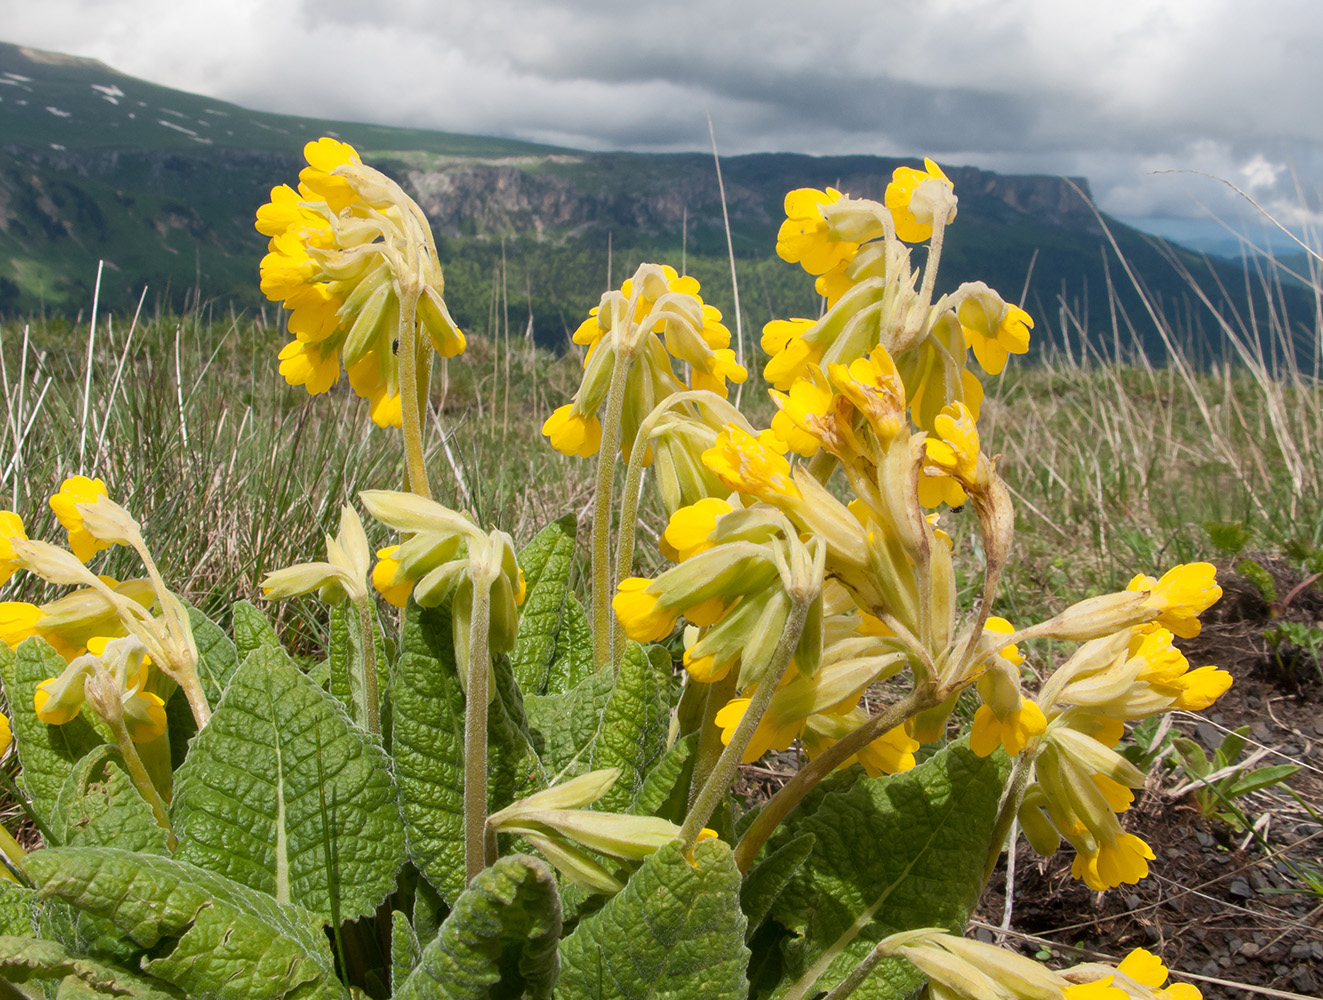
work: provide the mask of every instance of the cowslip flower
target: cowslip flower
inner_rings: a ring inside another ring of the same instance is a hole
[[[1158,579],[1141,574],[1135,576],[1126,587],[1130,591],[1148,591],[1147,606],[1157,611],[1153,626],[1165,628],[1181,638],[1193,638],[1199,634],[1201,627],[1198,617],[1222,596],[1222,588],[1216,583],[1214,566],[1206,562],[1177,565]]]
[[[1023,309],[1006,303],[998,294],[981,281],[964,285],[957,295],[960,301],[956,313],[967,345],[973,352],[979,363],[988,374],[995,375],[1004,370],[1009,354],[1025,354],[1028,350],[1033,320]]]
[[[88,653],[73,660],[59,677],[41,681],[34,693],[34,710],[39,720],[49,725],[63,725],[75,719],[86,700],[103,719],[112,713],[118,717],[107,721],[123,721],[134,744],[151,742],[166,733],[166,717],[163,699],[148,689],[151,662],[142,643],[132,637],[108,639],[100,637],[89,641]],[[93,684],[97,686],[95,692],[88,689]],[[105,710],[112,706],[113,713]]]
[[[674,511],[662,536],[660,547],[664,555],[673,562],[679,563],[711,547],[711,537],[716,528],[718,519],[734,510],[731,504],[719,498],[708,497]]]
[[[11,725],[9,719],[4,713],[0,712],[0,761],[4,758],[13,742]]]
[[[919,498],[922,505],[931,508],[943,502],[954,507],[964,502],[966,491],[974,492],[985,489],[989,478],[986,459],[981,460],[980,443],[974,415],[964,403],[955,402],[942,410],[935,422],[935,435],[925,442],[924,476],[919,480]]]
[[[306,162],[297,192],[285,185],[272,189],[271,201],[258,210],[256,228],[271,239],[262,266],[262,292],[290,310],[288,329],[295,338],[280,350],[280,371],[290,385],[301,385],[311,394],[325,393],[338,381],[342,363],[354,393],[369,401],[372,420],[380,426],[401,426],[402,412],[397,346],[404,326],[446,358],[460,353],[466,345],[442,298],[444,283],[432,234],[421,210],[393,181],[363,163],[353,146],[326,137],[305,146]]]
[[[919,742],[910,735],[903,724],[881,735],[838,765],[843,769],[856,762],[862,766],[868,776],[873,778],[908,771],[916,765],[915,753],[920,747]],[[844,714],[819,713],[808,718],[802,736],[805,753],[811,760],[868,721],[869,715],[860,708]]]
[[[100,478],[90,478],[79,475],[65,479],[59,491],[50,497],[49,504],[60,523],[67,531],[70,548],[79,560],[85,563],[99,551],[109,548],[114,543],[94,537],[84,526],[83,517],[77,505],[81,503],[95,503],[99,497],[108,496],[106,485]]]
[[[21,517],[14,512],[0,509],[0,584],[6,583],[18,568],[11,542],[16,538],[23,539],[27,538]]]
[[[714,472],[728,489],[773,503],[780,498],[802,499],[803,495],[791,477],[789,464],[783,455],[760,439],[731,424],[719,434],[715,446],[702,454],[702,462]]]
[[[805,188],[788,191],[784,203],[786,218],[779,229],[776,249],[780,257],[790,263],[798,263],[811,275],[822,275],[853,258],[859,248],[858,243],[841,239],[833,234],[832,229],[822,214],[821,207],[839,202],[843,196],[840,191],[829,187],[825,191]]]
[[[970,749],[980,757],[987,757],[999,746],[1004,747],[1007,754],[1014,756],[1023,751],[1032,739],[1042,735],[1046,731],[1047,721],[1039,705],[1021,694],[1018,669],[1025,659],[1013,643],[1002,647],[977,681],[977,691],[984,702],[975,713],[970,736]],[[985,634],[1008,635],[1015,630],[1005,618],[991,616],[985,624]]]
[[[945,226],[955,219],[957,202],[950,180],[932,160],[925,158],[923,171],[901,166],[894,171],[893,179],[886,189],[884,200],[893,217],[897,238],[912,243],[922,242],[932,237],[935,225]]]

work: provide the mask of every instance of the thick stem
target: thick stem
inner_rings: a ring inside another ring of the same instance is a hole
[[[733,783],[745,751],[774,696],[798,645],[812,600],[810,595],[793,595],[793,602],[783,630],[766,673],[760,681],[740,722],[726,747],[692,803],[679,834],[686,850],[691,848],[722,797]]]
[[[592,533],[592,610],[594,665],[598,670],[608,662],[611,648],[611,637],[615,624],[610,605],[612,572],[609,539],[614,475],[621,438],[621,415],[623,408],[625,382],[632,360],[623,349],[617,348],[608,395],[607,409],[602,424],[602,437],[598,459]]]
[[[464,741],[464,799],[466,884],[486,867],[487,752],[488,679],[489,665],[488,638],[490,610],[490,579],[474,580],[467,672]]]
[[[837,986],[827,993],[823,1000],[843,1000],[856,989],[881,961],[885,956],[880,950],[880,945],[869,952],[856,968],[843,979]],[[794,989],[786,997],[795,996]]]
[[[766,803],[744,834],[734,852],[736,864],[741,872],[747,872],[758,853],[776,828],[818,782],[873,740],[938,702],[931,691],[912,693],[889,707],[825,750],[806,765]]]
[[[427,499],[431,499],[423,452],[421,412],[427,396],[420,392],[415,312],[418,294],[416,284],[400,290],[400,316],[398,332],[399,374],[406,473],[406,483],[408,490]]]
[[[353,601],[358,613],[360,629],[362,655],[360,660],[363,671],[362,684],[364,692],[366,715],[366,727],[370,733],[380,734],[380,699],[375,652],[375,633],[368,596]]]
[[[147,771],[122,719],[120,720],[108,723],[132,780],[140,793],[151,808],[154,818],[159,826],[167,832],[167,847],[172,854],[178,846],[162,799]]]
[[[990,879],[1027,790],[1032,769],[1032,753],[1023,753],[1017,757],[1006,796],[999,812],[990,842],[989,853],[985,866],[984,885]],[[1014,850],[1015,845],[1011,844],[1009,849]]]

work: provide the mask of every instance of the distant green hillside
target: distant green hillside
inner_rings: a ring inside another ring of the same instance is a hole
[[[617,283],[644,258],[682,264],[704,284],[704,296],[734,317],[721,204],[712,158],[701,155],[592,154],[507,140],[267,114],[137,80],[94,61],[0,44],[0,316],[89,310],[98,261],[104,261],[102,308],[128,311],[146,287],[148,308],[184,309],[199,302],[272,312],[257,290],[257,267],[266,243],[252,228],[254,213],[273,185],[295,181],[304,142],[326,134],[343,138],[412,193],[433,222],[447,275],[447,299],[462,326],[483,335],[500,314],[517,337],[529,329],[543,344],[561,344],[611,280]],[[1059,177],[1010,177],[970,168],[949,168],[960,202],[959,218],[948,234],[942,277],[947,285],[980,278],[1025,305],[1040,322],[1040,333],[1085,327],[1101,350],[1131,343],[1130,322],[1148,349],[1159,345],[1138,298],[1124,279],[1093,211],[1072,184]],[[817,158],[783,153],[722,159],[747,337],[755,337],[767,318],[816,312],[811,279],[775,257],[774,244],[786,190],[833,185],[857,196],[880,198],[899,160],[862,156]],[[1155,296],[1195,316],[1188,285],[1163,254],[1171,255],[1209,287],[1235,289],[1225,308],[1247,313],[1245,282],[1233,267],[1161,245],[1119,222],[1108,222],[1124,254]],[[1302,290],[1289,286],[1278,295],[1288,314],[1309,315]],[[1119,288],[1118,310],[1107,301],[1109,278]],[[1264,296],[1254,292],[1256,316],[1265,312]]]

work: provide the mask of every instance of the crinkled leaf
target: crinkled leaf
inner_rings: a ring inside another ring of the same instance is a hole
[[[43,899],[58,898],[96,916],[108,919],[154,957],[143,962],[143,971],[177,986],[189,995],[244,1000],[259,997],[296,1000],[342,1000],[348,995],[335,977],[328,943],[318,919],[300,907],[278,904],[273,898],[214,873],[180,861],[108,848],[57,848],[34,852],[26,865]]]
[[[207,727],[196,737],[187,760],[177,773],[172,819],[179,842],[177,857],[221,874],[283,902],[294,902],[330,921],[335,913],[343,920],[371,913],[391,889],[404,858],[403,831],[387,757],[372,737],[352,725],[336,701],[305,677],[280,648],[262,647],[252,653],[234,677]]]
[[[422,948],[417,935],[405,914],[397,909],[391,913],[392,921],[391,952],[391,997],[398,997],[404,983],[418,965],[422,954]]]
[[[157,824],[150,807],[116,759],[117,753],[111,746],[101,746],[78,762],[62,787],[50,826],[60,844],[71,846],[114,846],[121,849],[162,855],[167,854],[166,831]]]
[[[670,723],[669,676],[656,669],[639,644],[630,642],[627,647],[611,696],[603,712],[597,735],[593,743],[589,770],[617,767],[622,771],[621,777],[593,807],[601,811],[626,812],[642,785],[645,776],[666,751]]]
[[[128,970],[71,954],[57,942],[28,938],[0,936],[0,970],[7,981],[15,984],[38,980],[64,980],[56,997],[101,996],[120,996],[137,1000],[166,1000],[184,995],[166,983],[145,978]]]
[[[555,649],[548,668],[545,692],[549,695],[566,692],[574,688],[595,671],[591,627],[586,613],[578,598],[571,594],[565,598],[560,627],[556,634]]]
[[[544,693],[557,646],[557,636],[561,629],[566,601],[570,595],[569,581],[576,545],[576,518],[570,514],[546,526],[519,553],[518,560],[527,588],[524,603],[520,610],[518,637],[510,658],[515,677],[523,691],[532,695]]]
[[[366,717],[366,694],[362,680],[363,641],[358,609],[351,601],[343,601],[331,607],[327,666],[330,678],[330,691],[344,707],[350,718],[362,726]],[[370,605],[370,609],[379,694],[385,693],[389,678],[389,669],[385,641],[375,607]]]
[[[590,674],[571,690],[560,694],[528,697],[525,701],[532,742],[552,783],[558,783],[591,770],[592,745],[600,727],[602,714],[610,700],[614,682],[611,671],[605,670]]]
[[[232,609],[234,640],[238,660],[241,665],[255,649],[265,646],[280,648],[280,641],[269,620],[263,612],[249,601],[242,600],[235,603]]]
[[[898,931],[922,927],[946,927],[959,932],[978,898],[998,807],[1010,763],[1002,752],[983,760],[959,743],[945,749],[909,772],[883,778],[858,780],[845,791],[824,795],[813,812],[794,811],[775,842],[812,833],[818,842],[809,857],[773,904],[773,916],[795,936],[782,945],[787,975],[778,994],[802,978],[819,991],[833,987],[861,962],[881,938]],[[860,1000],[899,1000],[924,981],[907,961],[884,960],[851,996]]]
[[[78,760],[104,742],[82,713],[64,725],[47,725],[37,718],[33,701],[36,688],[42,681],[59,676],[66,666],[62,657],[43,639],[33,637],[23,641],[15,654],[0,642],[0,671],[12,713],[11,722],[21,767],[19,783],[27,793],[36,814],[49,826],[60,790]]]
[[[657,816],[681,824],[687,808],[689,779],[692,774],[694,754],[699,736],[695,733],[676,741],[647,773],[628,812],[638,815]]]
[[[478,875],[458,899],[435,939],[423,951],[417,967],[397,995],[397,1000],[486,1000],[491,996],[524,997],[535,1000],[549,997],[559,971],[557,945],[562,924],[554,874],[544,863],[525,854],[504,857]]]
[[[463,753],[464,697],[456,672],[449,607],[422,609],[411,602],[406,612],[401,653],[390,681],[393,718],[392,752],[410,859],[451,904],[464,889]],[[488,800],[492,812],[545,786],[541,766],[522,729],[523,708],[513,700],[517,691],[506,660],[499,657],[495,664],[496,693],[488,707]]]
[[[222,628],[193,606],[186,605],[199,659],[197,670],[199,679],[208,702],[213,708],[219,703],[231,678],[238,669],[241,662],[236,646]]]
[[[740,906],[749,922],[748,937],[752,935],[762,922],[785,887],[811,854],[817,838],[811,833],[805,833],[788,840],[751,868],[744,879],[740,893]]]
[[[35,891],[0,877],[0,935],[22,937],[35,933],[37,928],[37,897]]]
[[[744,973],[750,956],[745,944],[746,920],[739,907],[740,876],[728,844],[708,839],[695,847],[693,865],[685,858],[678,840],[650,855],[626,885],[597,912],[582,919],[573,933],[561,943],[562,974],[557,989],[558,1000],[741,1000],[748,994]]]

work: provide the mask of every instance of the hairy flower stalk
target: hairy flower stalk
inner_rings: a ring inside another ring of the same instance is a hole
[[[470,629],[464,728],[464,774],[465,860],[466,882],[471,882],[474,877],[495,860],[494,852],[489,856],[486,834],[487,812],[487,740],[489,651],[490,589],[500,571],[499,563],[495,565],[486,564],[472,571],[474,591]]]

